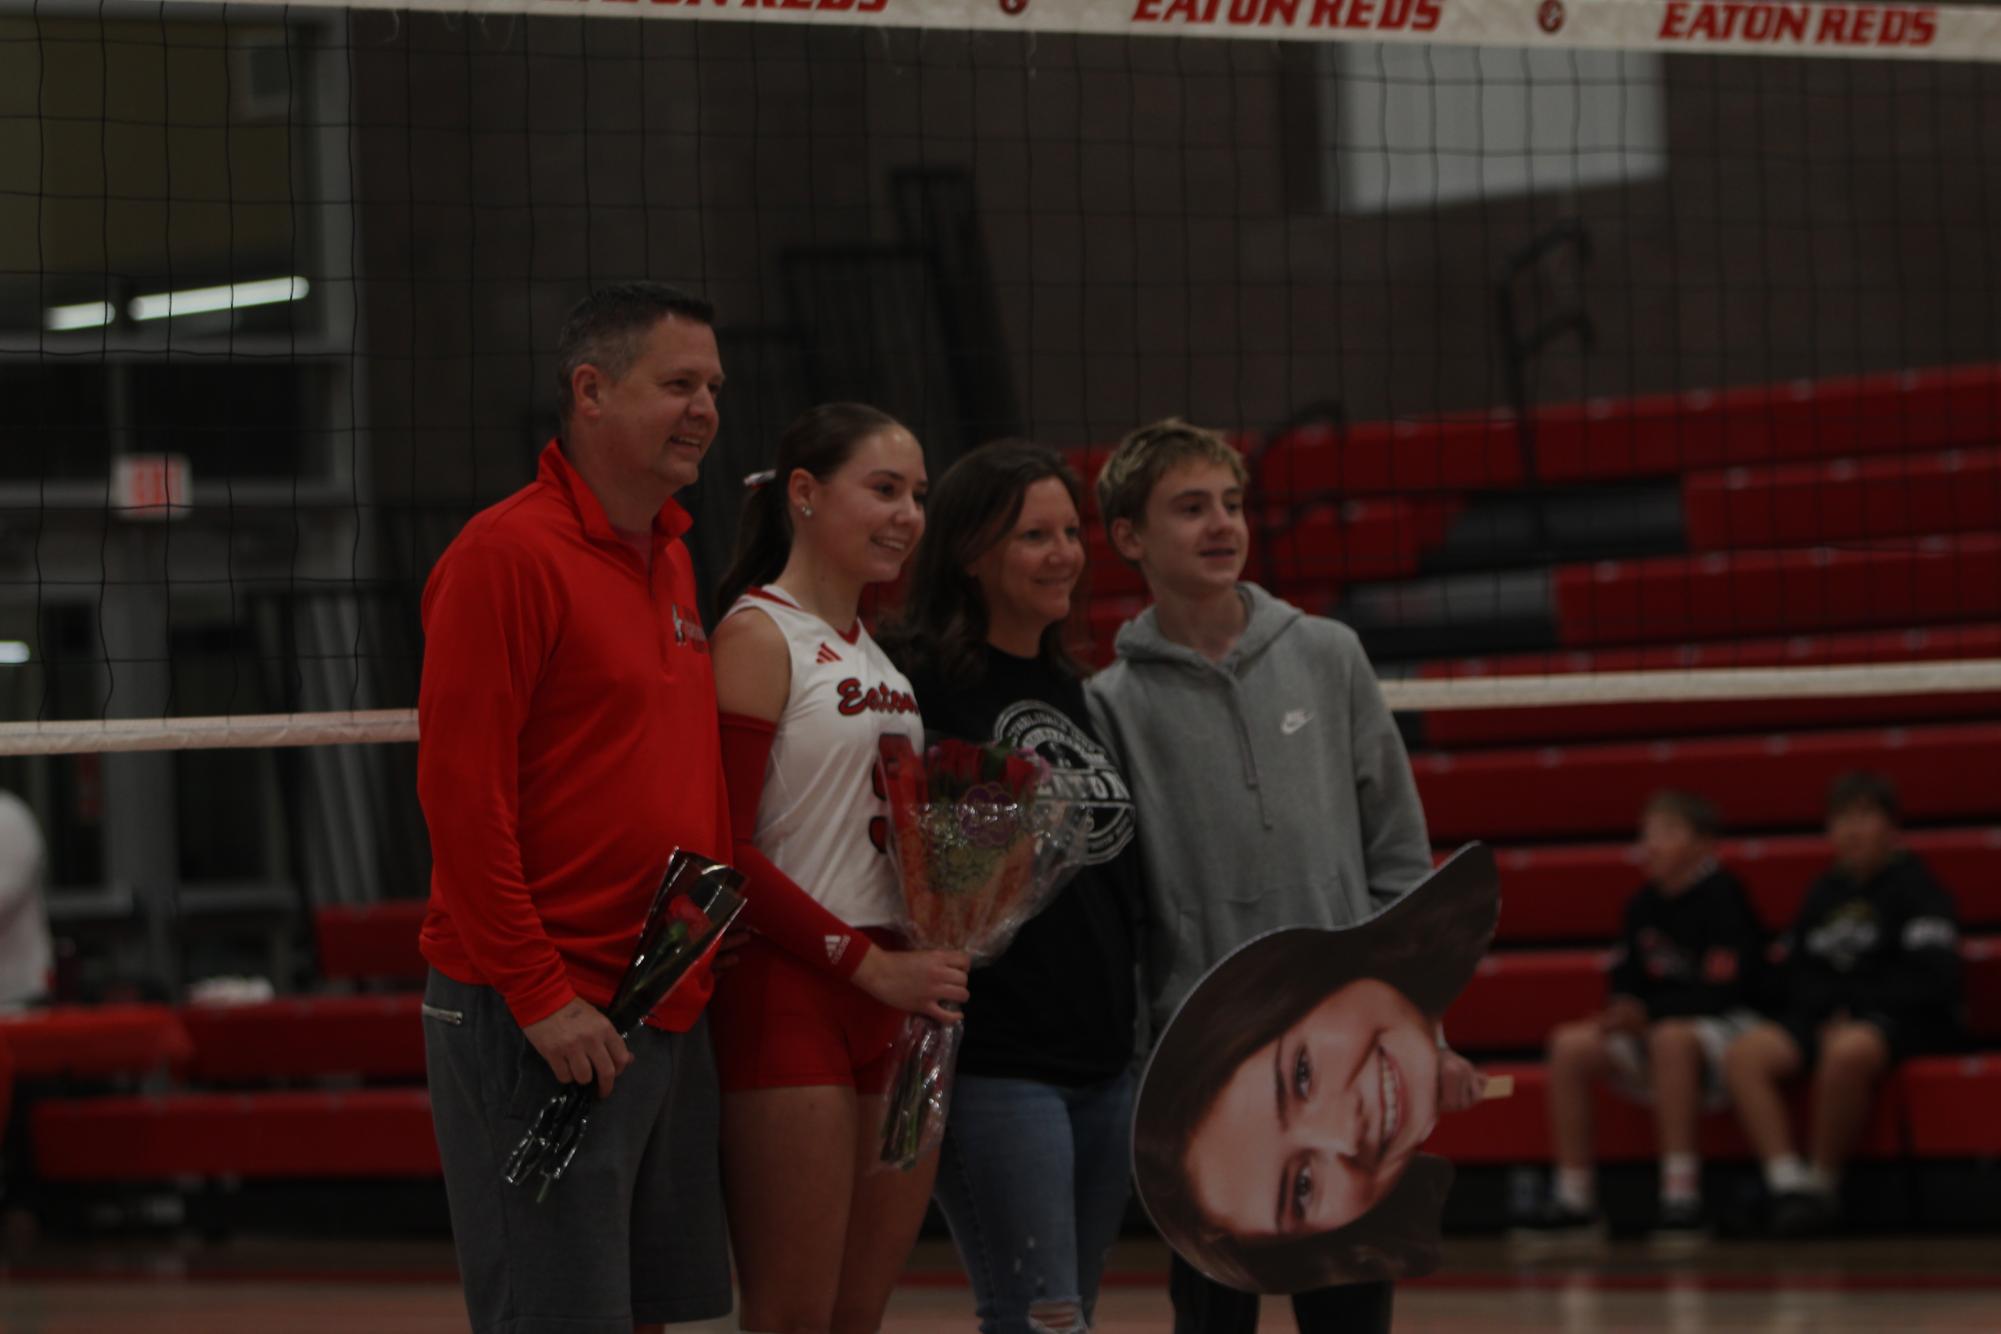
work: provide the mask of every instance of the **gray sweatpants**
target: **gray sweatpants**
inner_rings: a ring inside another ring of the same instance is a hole
[[[539,1205],[532,1186],[510,1187],[502,1177],[505,1162],[557,1084],[544,1059],[528,1044],[497,991],[452,980],[432,970],[424,998],[428,1080],[463,1285],[474,1334],[629,1334],[635,1323],[706,1321],[729,1313],[732,1297],[718,1154],[719,1099],[705,1017],[685,1035],[643,1029],[631,1040],[634,1063],[618,1077],[610,1098],[594,1103],[576,1159]]]

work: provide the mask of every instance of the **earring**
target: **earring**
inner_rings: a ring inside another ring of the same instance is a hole
[[[811,518],[813,511],[810,506],[802,504],[799,508],[800,515],[805,518]]]

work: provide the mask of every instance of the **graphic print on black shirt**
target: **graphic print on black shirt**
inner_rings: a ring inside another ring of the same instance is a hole
[[[1091,732],[1080,681],[1035,659],[1016,658],[988,646],[985,672],[971,685],[921,670],[910,674],[928,733],[1031,749],[1051,765],[1055,790],[1091,805],[1092,828],[1088,859],[997,960],[972,971],[959,1068],[965,1074],[1081,1086],[1116,1077],[1131,1065],[1136,1044],[1138,903],[1136,817],[1128,783]]]
[[[1611,992],[1641,1001],[1651,1019],[1718,1015],[1757,1001],[1761,987],[1764,934],[1741,884],[1728,870],[1715,865],[1695,883],[1673,896],[1648,883],[1627,904],[1620,948],[1610,975]]]
[[[1698,959],[1671,937],[1651,925],[1641,931],[1636,940],[1636,954],[1647,977],[1654,982],[1679,982],[1699,979],[1710,984],[1726,984],[1734,981],[1741,968],[1735,948],[1711,945]]]
[[[1786,957],[1785,1014],[1791,1023],[1812,1027],[1841,1011],[1876,1022],[1918,1046],[1946,1046],[1957,1037],[1964,998],[1956,904],[1916,855],[1902,850],[1864,882],[1838,867],[1830,869],[1811,888],[1797,919],[1783,941]]]
[[[1098,865],[1111,861],[1131,843],[1135,827],[1134,805],[1129,788],[1106,751],[1062,711],[1037,699],[1015,701],[1002,711],[993,724],[993,740],[1011,748],[1034,751],[1053,767],[1048,789],[1059,799],[1087,805],[1093,820],[1084,864]]]

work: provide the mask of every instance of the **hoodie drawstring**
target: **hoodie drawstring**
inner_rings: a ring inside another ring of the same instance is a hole
[[[1242,698],[1242,685],[1236,674],[1224,664],[1217,668],[1225,678],[1231,714],[1236,726],[1239,741],[1243,779],[1247,788],[1256,794],[1262,828],[1269,829],[1273,827],[1273,821],[1265,797],[1257,764],[1255,751]]]

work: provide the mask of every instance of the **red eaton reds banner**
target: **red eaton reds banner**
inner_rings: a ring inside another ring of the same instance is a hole
[[[778,22],[959,30],[1235,38],[1264,40],[1420,42],[1517,48],[1534,47],[1985,61],[2001,57],[2001,6],[1895,3],[1789,3],[1782,0],[283,0],[292,6],[395,10],[655,18],[670,21]]]

